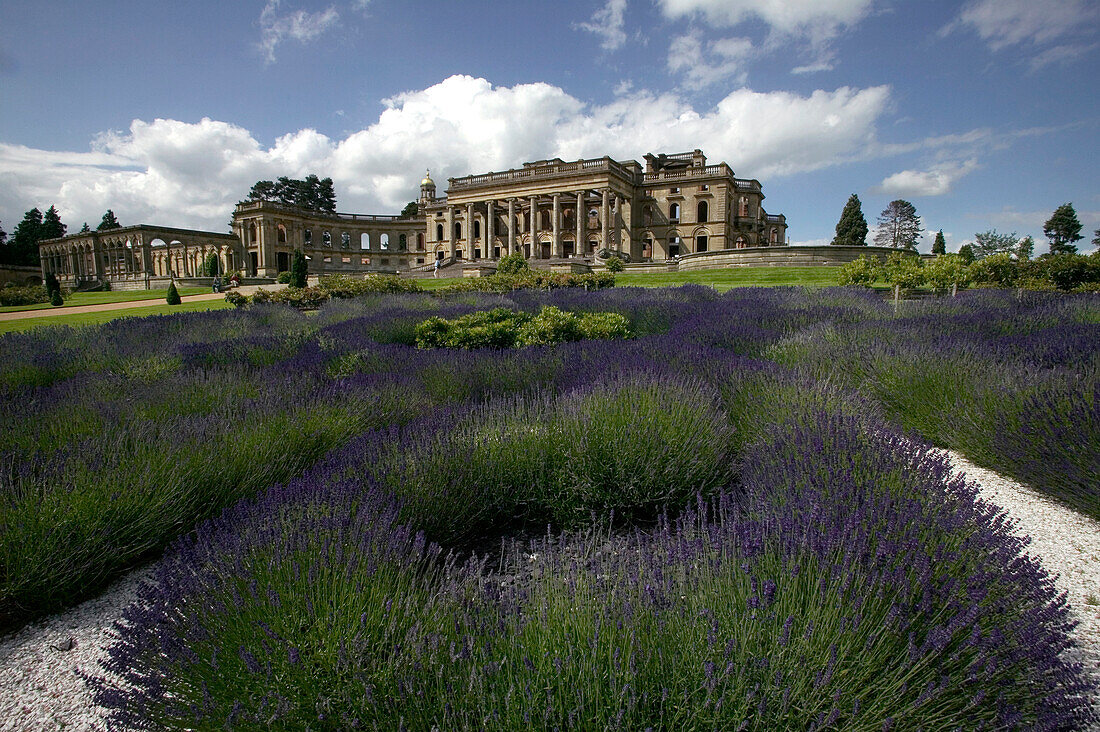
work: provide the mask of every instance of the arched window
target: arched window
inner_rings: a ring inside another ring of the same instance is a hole
[[[770,232],[770,240],[772,244],[778,243],[778,234],[777,229],[773,227]]]
[[[735,248],[745,248],[746,245],[744,237],[738,236],[735,243]]]
[[[325,230],[322,234],[322,243],[324,247],[331,247],[331,235],[329,231]]]
[[[472,225],[473,227],[473,237],[478,239],[481,235],[481,228],[479,220],[474,220]]]
[[[255,223],[251,223],[249,226],[248,232],[249,244],[254,243],[258,240],[257,227]]]
[[[669,209],[669,216],[670,222],[678,222],[680,217],[680,207],[678,203],[671,203]]]
[[[346,249],[350,248],[350,235],[346,232],[341,232],[341,248]]]
[[[362,250],[370,250],[370,234],[365,232],[361,234],[361,241],[360,245]]]
[[[552,228],[551,223],[551,212],[547,210],[540,211],[540,229],[547,230]]]
[[[306,246],[311,245],[312,241],[312,234],[311,229],[308,228],[304,230],[304,242]]]
[[[705,201],[699,201],[697,205],[697,222],[705,222],[708,220],[709,210],[708,203]]]
[[[653,211],[652,206],[647,204],[643,210],[643,220],[644,224],[649,225],[652,223],[653,217]]]
[[[436,231],[436,241],[442,241],[444,237],[443,232],[443,224],[437,224]]]
[[[287,243],[287,235],[285,227],[281,223],[277,227],[277,241],[280,243]]]
[[[381,249],[389,249],[389,235],[386,233],[382,233],[379,238],[380,244]]]
[[[460,222],[455,222],[454,227],[454,235],[456,239],[462,239],[462,226]]]

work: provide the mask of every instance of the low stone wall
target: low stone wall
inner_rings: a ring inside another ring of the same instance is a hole
[[[0,265],[0,286],[11,282],[18,286],[35,285],[39,285],[43,283],[43,276],[41,268],[36,266]]]
[[[684,255],[679,260],[677,269],[681,271],[733,267],[762,266],[838,266],[856,260],[860,255],[884,260],[892,253],[900,250],[884,247],[836,246],[826,245],[822,246],[792,246],[731,249]],[[916,256],[916,252],[909,253]]]

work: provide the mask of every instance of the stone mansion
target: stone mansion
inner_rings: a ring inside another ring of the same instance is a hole
[[[645,155],[645,167],[633,160],[622,162],[606,157],[567,162],[557,158],[526,163],[520,168],[450,179],[442,198],[429,174],[423,178],[415,217],[330,213],[288,208],[269,201],[242,201],[233,210],[232,235],[141,225],[100,232],[86,232],[40,243],[43,270],[69,282],[98,279],[117,283],[174,277],[197,277],[209,254],[216,254],[224,271],[242,271],[246,276],[271,277],[288,269],[294,249],[302,249],[310,260],[310,273],[400,272],[470,262],[491,261],[517,251],[538,267],[539,261],[586,260],[590,263],[616,252],[629,262],[663,262],[702,252],[783,246],[787,241],[786,217],[765,212],[760,181],[736,177],[726,162],[710,166],[699,149],[687,153]]]

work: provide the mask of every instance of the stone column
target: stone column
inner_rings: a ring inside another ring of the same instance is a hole
[[[486,203],[485,230],[483,233],[484,254],[486,258],[493,258],[494,234],[494,201],[489,199]]]
[[[560,205],[560,193],[554,193],[552,197],[553,204],[552,217],[552,242],[551,253],[553,257],[562,257],[563,253],[560,226],[560,216],[561,212]]]
[[[446,207],[446,214],[445,218],[447,230],[446,232],[449,251],[447,252],[447,256],[453,256],[455,250],[454,227],[454,207],[449,205]]]
[[[601,245],[604,248],[610,248],[610,190],[606,188],[602,190],[601,213],[601,236],[602,240]]]
[[[538,209],[537,200],[537,196],[530,196],[530,220],[531,224],[530,228],[531,256],[532,259],[538,259],[540,255],[541,246],[538,240],[538,224],[537,215]]]
[[[512,254],[516,251],[515,210],[515,198],[508,198],[508,234],[507,253]]]
[[[473,254],[474,249],[473,232],[474,208],[474,203],[468,203],[466,209],[466,258],[471,261],[474,259]]]
[[[584,226],[587,219],[587,213],[585,209],[584,199],[585,193],[582,191],[576,194],[575,239],[574,256],[579,257],[583,255],[586,245],[586,233]]]
[[[640,258],[640,253],[636,254],[633,239],[633,215],[632,200],[628,198],[623,198],[623,204],[625,207],[625,213],[621,224],[625,233],[626,250],[630,256],[632,261],[638,261]]]

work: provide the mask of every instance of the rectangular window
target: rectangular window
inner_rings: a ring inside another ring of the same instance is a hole
[[[680,193],[680,188],[678,187],[672,187],[668,190],[670,194],[676,194]]]
[[[697,245],[696,250],[699,252],[706,252],[708,247],[708,236],[701,235],[696,237],[696,241]]]
[[[332,259],[331,256],[325,256],[322,260],[326,263],[331,263]]]
[[[361,265],[367,265],[371,262],[370,261],[369,257],[362,257],[361,260]]]
[[[700,191],[708,191],[709,189],[709,185],[707,184],[703,184],[701,185],[700,186]]]
[[[346,264],[351,262],[351,257],[349,256],[343,256],[342,259],[342,263]]]

